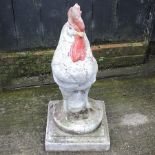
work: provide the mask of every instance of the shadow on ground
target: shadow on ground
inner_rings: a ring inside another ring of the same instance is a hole
[[[52,86],[30,88],[19,90],[1,92],[0,95],[0,155],[64,155],[62,154],[71,155],[133,155],[155,155],[155,76],[151,76],[143,78],[114,79],[98,80],[91,89],[89,96],[95,99],[104,100],[106,104],[106,108],[109,127],[110,132],[111,146],[110,151],[106,152],[76,152],[46,153],[44,150],[44,141],[46,124],[47,108],[48,103],[50,100],[54,100],[62,98],[57,86],[53,84]]]

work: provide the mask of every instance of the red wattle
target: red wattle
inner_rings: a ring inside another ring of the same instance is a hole
[[[71,45],[70,54],[71,58],[73,62],[75,62],[81,60],[81,61],[85,60],[86,55],[85,46],[84,38],[76,35],[75,38],[75,40],[72,46]]]

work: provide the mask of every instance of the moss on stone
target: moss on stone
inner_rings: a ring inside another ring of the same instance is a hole
[[[51,62],[54,51],[55,50],[46,50],[44,51],[28,51],[24,52],[8,53],[0,53],[0,87],[5,85],[11,83],[12,79],[22,77],[27,77],[45,75],[50,73],[51,71]],[[146,48],[146,44],[141,43],[135,43],[130,44],[125,44],[125,48],[123,43],[121,47],[113,48],[117,45],[109,45],[109,47],[100,49],[100,48],[94,52],[93,53],[96,58],[99,65],[100,70],[108,68],[122,67],[135,65],[143,63]]]
[[[135,47],[130,46],[128,47],[115,48],[101,49],[99,48],[98,50],[93,53],[95,57],[96,56],[101,55],[105,57],[115,57],[126,56],[137,55],[141,55],[145,54],[146,50],[146,47],[145,46]]]
[[[1,54],[0,60],[0,79],[1,85],[7,85],[5,84],[11,82],[11,78],[12,79],[19,77],[25,77],[23,76],[29,77],[42,74],[47,74],[51,72],[50,63],[52,58],[53,52],[51,51],[47,51],[43,52],[38,52],[32,53],[34,52],[17,53],[5,54],[7,53]]]
[[[142,64],[144,60],[144,55],[135,55],[133,56],[129,56],[115,57],[111,58],[101,57],[103,56],[96,58],[99,66],[99,69],[103,70],[102,69],[112,68],[123,67],[135,65]]]

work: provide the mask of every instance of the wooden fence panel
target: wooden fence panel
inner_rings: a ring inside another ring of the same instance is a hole
[[[113,0],[94,0],[93,3],[93,11],[92,28],[92,41],[95,42],[100,42],[108,40],[113,37],[112,34],[113,18]]]
[[[86,32],[89,39],[91,43],[95,42],[99,43],[105,41],[115,41],[119,42],[126,41],[139,41],[143,40],[149,36],[150,31],[152,22],[149,20],[149,16],[150,10],[153,0],[58,0],[54,1],[50,0],[1,0],[0,3],[0,51],[12,50],[16,50],[33,49],[41,47],[52,47],[57,45],[61,30],[63,25],[67,20],[67,12],[70,6],[74,5],[75,3],[79,3],[83,12],[82,16],[84,20],[86,27]],[[152,36],[152,41],[155,37],[155,29]]]
[[[153,29],[151,37],[151,40],[150,47],[148,52],[150,53],[148,54],[155,55],[155,18],[154,16],[153,27],[152,26]],[[155,14],[154,13],[154,15],[155,15]]]
[[[153,25],[153,29],[151,38],[152,39],[150,40],[155,42],[155,20],[154,18]]]
[[[15,29],[13,13],[14,13],[12,8],[12,4],[11,0],[1,0],[0,3],[0,49],[3,53],[3,51],[12,50],[16,49],[17,47],[16,33]]]
[[[43,25],[43,43],[44,47],[49,47],[56,46],[59,38],[61,29],[67,18],[66,17],[67,5],[65,0],[58,0],[54,1],[50,0],[42,0],[41,3],[41,18]]]
[[[13,0],[15,20],[17,34],[18,44],[19,50],[24,49],[28,49],[40,47],[42,44],[42,33],[41,29],[40,12],[40,0]]]
[[[101,0],[103,1],[94,0],[93,19],[93,35],[92,33],[93,38],[93,42],[106,41],[137,41],[144,40],[147,35],[146,33],[147,25],[147,16],[149,15],[150,1],[148,0],[141,1],[139,0]]]
[[[54,2],[50,0],[42,0],[41,17],[42,17],[43,27],[44,37],[43,42],[44,46],[48,47],[55,46],[57,45],[60,34],[62,27],[67,20],[67,13],[68,9],[76,3],[79,3],[83,12],[82,16],[83,16],[85,23],[86,27],[86,31],[89,37],[90,40],[91,36],[91,24],[92,6],[91,0],[86,0],[88,1],[82,0],[73,0],[69,1],[63,0],[58,0]]]

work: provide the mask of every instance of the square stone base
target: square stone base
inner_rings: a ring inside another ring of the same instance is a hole
[[[96,100],[96,102],[100,102],[101,105],[102,103],[101,108],[103,105],[103,119],[101,124],[100,127],[93,132],[88,134],[81,135],[71,134],[64,132],[57,127],[53,121],[52,115],[53,105],[54,104],[55,104],[61,101],[55,100],[57,101],[50,101],[48,106],[47,125],[46,129],[45,146],[45,150],[48,151],[105,151],[110,149],[110,143],[108,127],[106,114],[104,101],[100,101]]]

